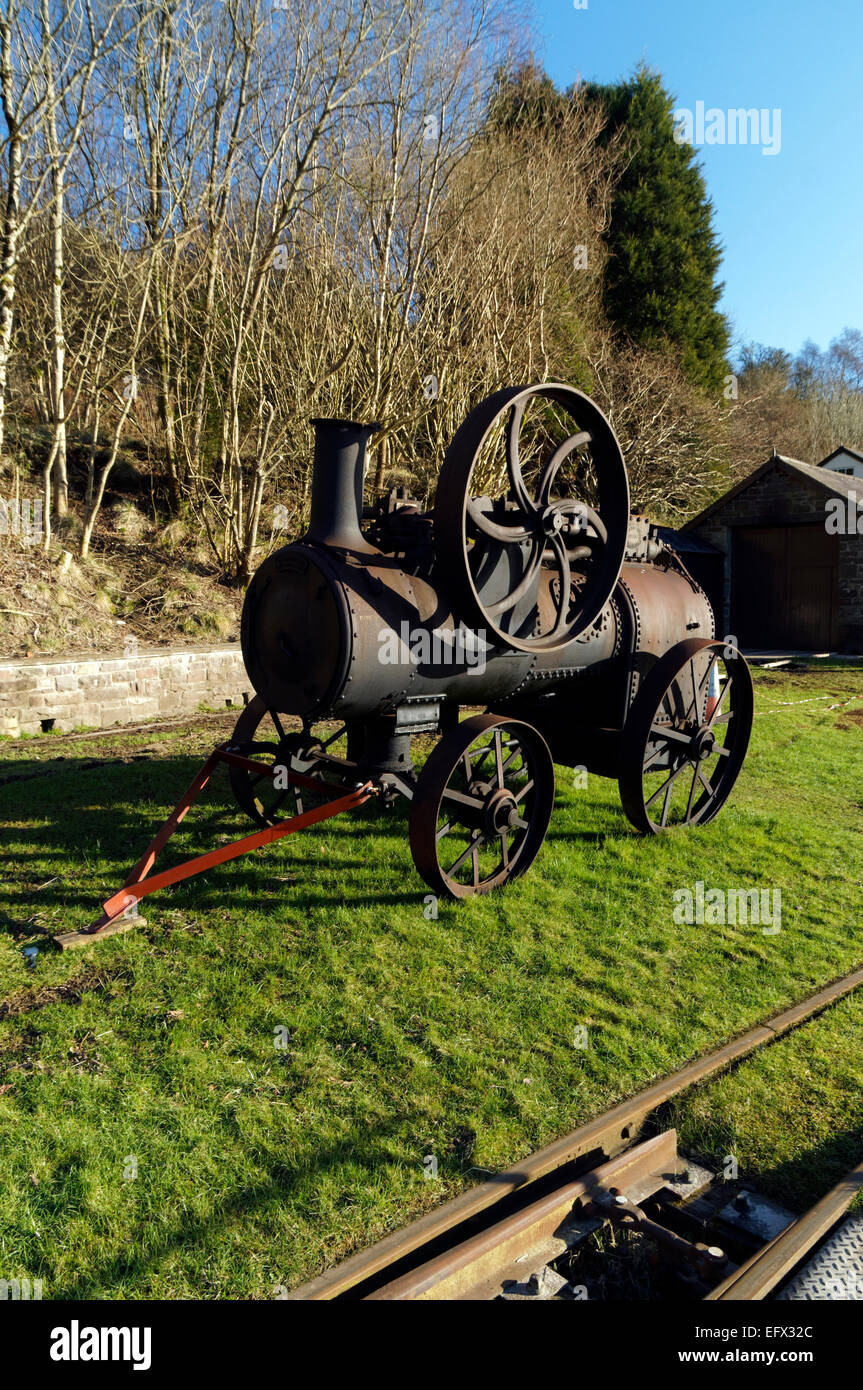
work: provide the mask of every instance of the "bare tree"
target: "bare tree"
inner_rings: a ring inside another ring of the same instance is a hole
[[[51,344],[48,399],[55,433],[45,476],[45,546],[50,543],[50,476],[56,464],[55,502],[62,513],[67,507],[65,385],[65,344],[62,307],[64,200],[66,174],[86,121],[90,85],[95,68],[118,40],[119,20],[129,12],[126,0],[99,4],[98,15],[91,0],[39,0],[38,15],[10,0],[0,18],[0,98],[6,129],[0,157],[6,167],[7,187],[0,244],[0,448],[2,452],[16,282],[22,238],[30,222],[39,212],[47,189],[50,201],[51,271]]]

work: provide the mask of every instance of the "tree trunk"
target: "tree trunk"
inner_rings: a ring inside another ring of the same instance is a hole
[[[64,170],[59,156],[52,66],[47,63],[47,133],[51,166],[52,203],[51,210],[51,244],[52,266],[51,295],[51,403],[54,438],[52,451],[54,455],[53,501],[56,514],[63,517],[68,512],[67,446],[65,408],[65,341],[63,319],[63,299],[64,201],[65,187]],[[50,36],[50,26],[46,12],[45,19]]]
[[[12,106],[13,94],[9,23],[5,19],[0,26],[0,41],[2,45],[2,59],[0,63],[0,82],[2,86],[2,103],[8,131],[7,152],[7,184],[2,227],[2,244],[0,248],[0,457],[3,451],[9,359],[11,348],[20,226],[20,198],[22,147],[21,132]]]

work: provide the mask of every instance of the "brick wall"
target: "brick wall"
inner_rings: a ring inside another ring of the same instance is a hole
[[[223,708],[227,700],[240,707],[253,692],[244,667],[238,642],[216,647],[141,648],[134,654],[66,656],[0,660],[0,734],[39,733],[45,720],[54,720],[53,728],[64,731],[83,725],[100,728],[158,717],[166,718],[196,712],[201,704]]]
[[[690,528],[694,534],[718,548],[724,554],[724,612],[717,616],[717,628],[723,632],[730,631],[731,565],[733,529],[739,526],[780,526],[806,523],[824,525],[827,517],[825,509],[827,495],[815,485],[808,486],[805,479],[792,476],[774,468],[720,507],[700,525]],[[863,535],[839,535],[839,588],[838,629],[840,650],[863,651]]]

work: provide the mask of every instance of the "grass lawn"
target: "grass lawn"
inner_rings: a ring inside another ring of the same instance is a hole
[[[657,1120],[678,1129],[680,1149],[705,1160],[721,1173],[726,1155],[736,1158],[740,1183],[798,1212],[807,1209],[863,1159],[863,995],[858,991],[769,1047],[763,1048],[730,1072],[666,1106]],[[863,1206],[863,1193],[853,1203]]]
[[[729,806],[708,828],[648,841],[630,831],[612,782],[591,778],[584,790],[561,768],[551,832],[531,872],[499,895],[441,906],[436,921],[424,917],[425,887],[411,865],[405,812],[366,808],[144,901],[147,925],[79,952],[54,953],[44,936],[86,925],[121,881],[219,733],[128,736],[122,751],[142,760],[81,769],[107,746],[80,742],[49,776],[0,787],[4,853],[0,916],[0,1278],[42,1278],[44,1297],[270,1297],[277,1286],[292,1287],[491,1171],[507,1165],[642,1087],[863,962],[863,669],[845,663],[808,673],[756,673],[756,721],[750,756]],[[828,1134],[860,1132],[862,1008],[855,999],[750,1063],[752,1087],[740,1092],[742,1067],[680,1111],[684,1140],[703,1152],[736,1152],[742,1176],[774,1174],[777,1195],[794,1196],[775,1174],[797,1172],[808,1200],[833,1184],[834,1168],[809,1154]],[[674,891],[704,887],[782,889],[782,930],[766,936],[758,925],[677,925]],[[220,775],[175,841],[183,858],[248,830]],[[438,1178],[425,1178],[427,1154],[438,1157]],[[32,970],[21,948],[43,943]],[[790,1056],[795,1082],[783,1083],[782,1056]],[[2,760],[0,778],[19,770]]]

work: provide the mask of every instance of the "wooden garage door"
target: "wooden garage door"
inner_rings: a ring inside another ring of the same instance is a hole
[[[836,615],[838,600],[838,536],[827,534],[822,524],[784,527],[736,528],[732,550],[732,575],[731,628],[742,646],[757,649],[799,648],[805,650],[828,650],[836,646]]]

